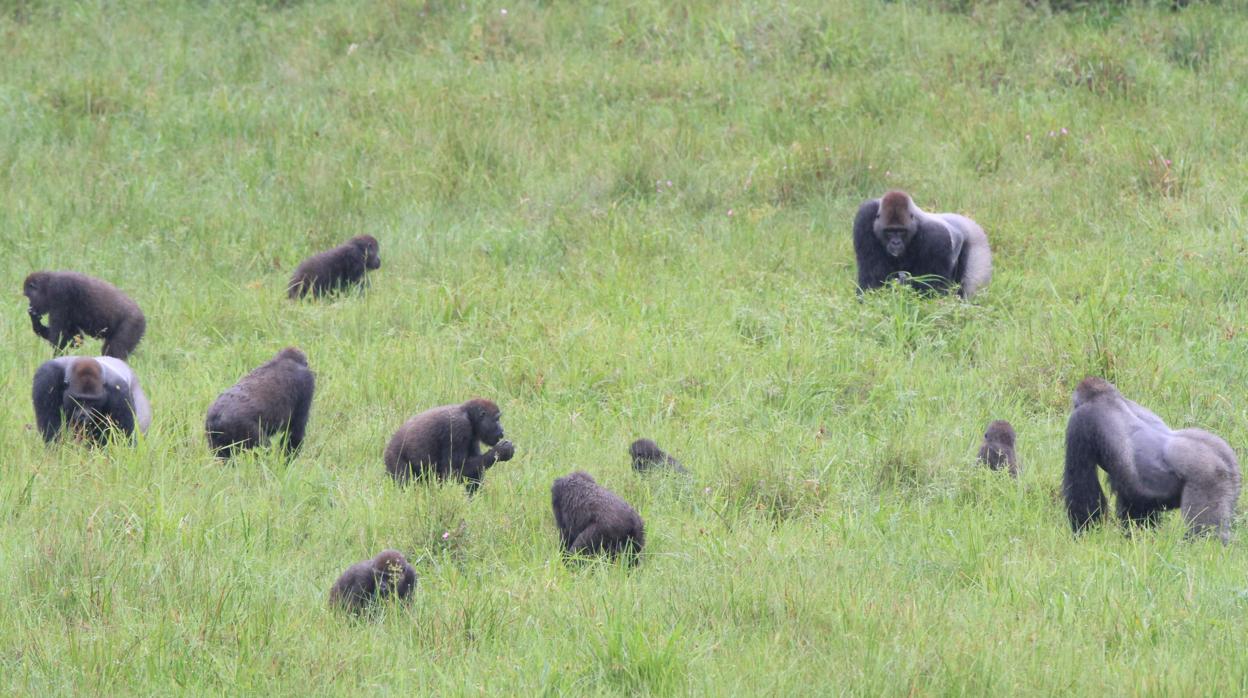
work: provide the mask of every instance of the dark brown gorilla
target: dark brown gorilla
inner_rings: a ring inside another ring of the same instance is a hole
[[[638,513],[625,501],[599,484],[585,471],[577,471],[555,480],[552,486],[552,508],[565,554],[590,553],[595,554],[604,553],[611,557],[624,553],[628,554],[631,562],[635,562],[644,545],[644,524]]]
[[[510,460],[514,454],[514,447],[510,441],[505,440],[500,411],[496,404],[483,398],[475,398],[461,404],[436,407],[416,415],[403,424],[393,436],[384,452],[384,459],[388,473],[401,484],[413,477],[421,477],[433,473],[439,481],[451,478],[466,480],[469,493],[475,492],[484,477],[485,471],[497,462]],[[492,447],[483,454],[479,452],[479,442]]]
[[[39,271],[29,274],[24,281],[23,293],[29,300],[28,313],[35,333],[49,342],[59,351],[64,350],[79,333],[104,340],[101,354],[124,360],[132,353],[144,334],[146,325],[144,316],[137,304],[120,290],[105,281],[74,272]],[[41,318],[45,313],[49,315],[48,326],[42,325]]]
[[[288,296],[292,299],[304,297],[308,293],[317,296],[344,289],[363,280],[367,270],[377,270],[380,266],[378,241],[372,236],[362,235],[330,250],[313,255],[302,262],[291,277],[288,287]]]
[[[276,432],[287,431],[286,450],[289,455],[299,448],[303,440],[315,388],[314,374],[308,368],[306,355],[297,348],[289,347],[282,350],[271,360],[253,370],[219,396],[209,408],[206,421],[206,429],[210,446],[219,458],[229,458],[238,450],[263,445]]]
[[[151,422],[151,409],[137,377],[126,363],[113,357],[96,357],[66,356],[48,360],[39,367],[33,380],[32,397],[37,425],[45,441],[51,442],[67,424],[72,431],[93,443],[103,443],[110,428],[131,436],[136,429],[145,434]]]
[[[1115,492],[1118,517],[1125,523],[1152,526],[1164,510],[1179,508],[1192,534],[1215,530],[1224,543],[1229,542],[1229,532],[1241,486],[1241,475],[1235,454],[1225,441],[1210,432],[1193,428],[1172,430],[1153,412],[1122,396],[1114,385],[1100,378],[1088,377],[1076,388],[1066,434],[1066,452],[1063,492],[1071,525],[1076,534],[1103,518],[1106,502],[1097,474],[1098,466],[1108,474],[1110,486]]]
[[[1016,434],[1011,424],[1004,420],[995,420],[989,424],[978,453],[978,460],[985,463],[993,470],[1000,470],[1006,467],[1011,477],[1018,477],[1018,463],[1015,450]]]
[[[629,448],[634,470],[641,472],[647,471],[657,467],[666,467],[681,474],[688,472],[678,460],[665,452],[652,440],[643,438],[633,442]]]
[[[417,574],[402,554],[396,550],[386,549],[371,559],[350,566],[337,580],[331,589],[329,598],[330,604],[353,613],[359,613],[375,603],[392,597],[399,600],[408,599],[417,582]]]

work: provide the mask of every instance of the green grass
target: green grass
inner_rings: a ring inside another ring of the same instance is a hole
[[[1248,691],[1246,543],[1186,542],[1175,515],[1158,530],[1129,538],[1112,526],[1073,541],[1057,494],[1071,388],[1086,374],[1102,374],[1175,426],[1205,426],[1242,451],[1248,435],[1247,243],[1248,14],[1237,0],[1186,7],[1109,2],[1062,13],[1012,2],[505,2],[51,2],[0,0],[0,285],[12,293],[0,323],[0,391],[15,398],[0,416],[0,691],[25,694],[566,694],[866,695],[929,694],[1233,695]],[[52,350],[30,332],[19,290],[25,273],[43,268],[78,270],[114,281],[144,307],[150,331],[131,361],[154,404],[154,427],[135,448],[44,447],[31,425],[30,378]],[[888,290],[857,300],[849,227],[858,203],[891,187],[909,189],[923,208],[971,214],[988,230],[997,263],[993,284],[970,304]],[[478,395],[496,399],[517,450],[470,502],[459,487],[396,489],[385,476],[380,453],[393,430],[413,412]],[[206,450],[203,414],[219,392],[288,343],[305,348],[319,381],[306,446],[290,464],[264,450],[222,467]],[[580,467],[636,505],[647,522],[647,557],[639,567],[563,565],[549,508],[549,483]],[[356,623],[326,608],[327,590],[341,570],[387,546],[404,550],[421,575],[414,603]],[[379,237],[383,264],[367,293],[320,304],[285,301],[284,282],[301,258],[363,232]],[[972,463],[983,426],[996,417],[1015,423],[1024,472],[1016,483]],[[692,481],[634,476],[625,449],[641,435],[657,439],[697,474]]]

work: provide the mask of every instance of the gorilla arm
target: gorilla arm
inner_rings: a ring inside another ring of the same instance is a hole
[[[468,455],[464,461],[461,472],[469,482],[469,492],[474,491],[479,484],[484,475],[485,471],[497,462],[510,460],[514,454],[514,447],[510,441],[503,439],[482,454],[476,454],[477,448],[477,442],[473,441]]]
[[[33,307],[28,307],[28,314],[31,321],[33,331],[40,337],[50,342],[54,340],[50,335],[50,328],[46,327],[42,322],[42,314]]]
[[[63,418],[61,410],[65,386],[65,368],[55,360],[49,360],[41,365],[37,371],[33,380],[32,399],[37,425],[46,443],[52,441],[60,430]]]
[[[857,258],[858,284],[859,293],[882,286],[891,274],[897,270],[896,264],[891,260],[880,246],[873,232],[873,224],[879,211],[880,199],[873,199],[862,204],[856,215],[853,228],[853,244]]]

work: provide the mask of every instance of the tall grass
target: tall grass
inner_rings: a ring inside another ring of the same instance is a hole
[[[0,277],[12,294],[0,321],[0,391],[13,398],[0,415],[0,687],[11,693],[438,694],[1237,694],[1248,686],[1236,649],[1248,643],[1244,543],[1184,542],[1179,520],[1130,538],[1112,526],[1073,541],[1058,498],[1063,427],[1072,387],[1087,373],[1102,374],[1172,424],[1205,426],[1242,451],[1248,435],[1244,132],[1248,30],[1242,3],[1052,5],[1003,2],[496,3],[382,0],[217,3],[0,0]],[[43,446],[31,423],[29,380],[51,348],[30,332],[18,291],[24,274],[39,268],[72,269],[110,279],[144,307],[150,331],[131,361],[155,407],[152,432],[134,447]],[[849,227],[859,201],[904,187],[926,208],[971,214],[989,231],[997,267],[992,285],[971,304],[888,289],[857,299]],[[455,486],[395,489],[380,463],[385,440],[410,413],[477,395],[498,400],[518,457],[494,468],[473,500]],[[291,463],[264,449],[223,467],[207,452],[203,414],[218,393],[288,343],[305,348],[319,383],[306,444]],[[563,565],[549,508],[550,481],[580,467],[638,507],[647,524],[647,557],[640,567]],[[329,611],[325,598],[337,573],[386,546],[404,550],[421,575],[414,602],[360,623]],[[285,301],[284,282],[301,258],[363,232],[379,238],[383,263],[368,291],[321,304]],[[1015,424],[1024,471],[1016,483],[971,462],[984,425],[996,417]],[[654,437],[695,472],[693,480],[636,477],[625,449],[639,435]]]

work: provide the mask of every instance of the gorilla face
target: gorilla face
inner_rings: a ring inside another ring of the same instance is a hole
[[[877,236],[888,254],[895,258],[899,258],[903,256],[913,236],[913,231],[907,228],[893,228],[882,229]]]
[[[474,418],[474,430],[479,440],[488,446],[495,446],[504,436],[504,431],[501,425],[501,412],[480,411]]]

